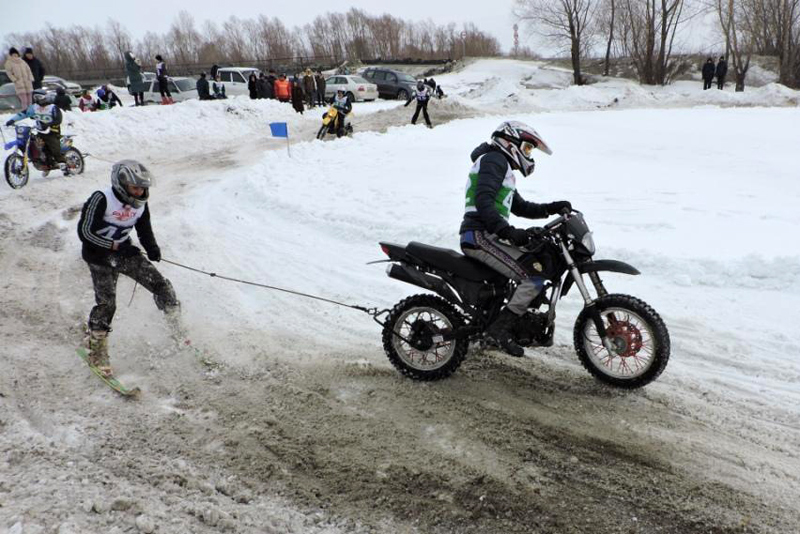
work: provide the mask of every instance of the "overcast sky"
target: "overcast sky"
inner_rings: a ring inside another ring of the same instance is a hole
[[[7,33],[41,30],[47,22],[60,27],[77,24],[104,26],[110,17],[120,21],[137,40],[147,31],[166,32],[174,17],[180,10],[185,9],[193,15],[199,28],[203,20],[223,21],[233,15],[242,18],[254,18],[261,14],[279,18],[290,28],[311,22],[317,15],[329,12],[345,12],[354,6],[374,15],[386,13],[408,20],[421,20],[430,19],[439,24],[473,22],[482,30],[495,36],[507,52],[513,45],[513,21],[511,15],[513,0],[347,0],[339,2],[328,0],[299,0],[278,2],[274,0],[200,0],[169,2],[162,0],[78,0],[74,2],[63,0],[41,0],[27,1],[0,0],[6,6],[0,10],[0,37],[4,41]]]

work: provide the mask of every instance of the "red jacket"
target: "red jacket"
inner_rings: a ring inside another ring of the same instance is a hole
[[[291,96],[291,83],[287,80],[281,80],[279,79],[274,82],[274,90],[275,98],[282,100],[290,100]]]

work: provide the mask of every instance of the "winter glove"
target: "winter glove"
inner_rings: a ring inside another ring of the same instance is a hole
[[[154,246],[149,250],[147,252],[147,256],[149,260],[155,262],[159,262],[161,259],[161,254],[160,249],[158,246]]]
[[[8,120],[5,124],[6,127],[9,127],[13,125],[14,124],[14,120]]]
[[[548,215],[553,215],[558,214],[565,209],[572,212],[572,207],[570,201],[557,201],[545,204]]]
[[[516,228],[512,226],[508,226],[497,232],[497,236],[512,243],[516,246],[521,247],[527,245],[530,240],[530,234],[525,230]]]

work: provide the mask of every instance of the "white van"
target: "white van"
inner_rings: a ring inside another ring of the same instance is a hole
[[[227,96],[242,95],[249,95],[248,84],[249,76],[254,73],[257,78],[261,72],[259,69],[250,67],[220,67],[217,72],[220,77],[222,82],[225,86]],[[213,84],[214,79],[209,79],[209,85]]]

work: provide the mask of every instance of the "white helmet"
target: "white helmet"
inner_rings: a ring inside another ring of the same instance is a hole
[[[142,207],[147,201],[149,197],[149,188],[154,185],[154,177],[144,165],[135,160],[126,159],[118,162],[113,165],[111,173],[111,180],[112,188],[116,194],[123,202],[136,208]],[[130,194],[127,189],[128,185],[144,188],[144,193],[137,197]]]
[[[521,122],[515,121],[506,121],[499,125],[491,135],[491,143],[503,152],[514,169],[519,170],[525,177],[533,173],[535,162],[532,156],[533,150],[538,149],[549,155],[553,154],[551,150],[535,130],[531,127]]]

